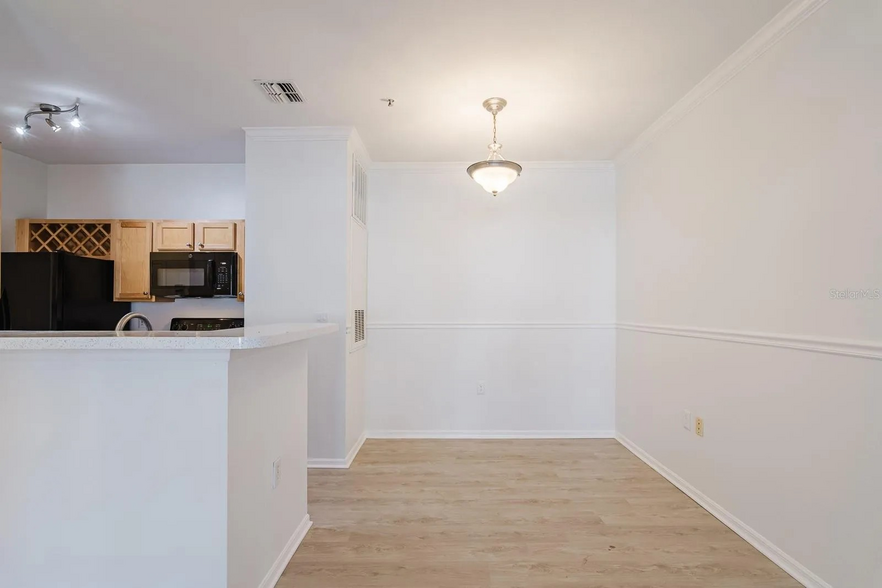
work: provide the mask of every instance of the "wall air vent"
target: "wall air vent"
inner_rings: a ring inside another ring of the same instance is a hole
[[[258,86],[271,101],[277,103],[283,104],[304,103],[304,98],[292,81],[267,80],[259,80],[253,80]]]
[[[359,343],[363,341],[365,337],[364,310],[354,310],[354,342]]]

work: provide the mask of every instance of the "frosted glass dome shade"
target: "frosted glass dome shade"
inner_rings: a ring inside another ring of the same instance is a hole
[[[520,174],[523,168],[515,162],[504,160],[485,160],[473,164],[467,168],[467,173],[488,192],[495,196],[509,186]]]

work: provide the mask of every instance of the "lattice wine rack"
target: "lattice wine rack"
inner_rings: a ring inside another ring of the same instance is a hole
[[[47,252],[64,251],[87,257],[110,259],[112,255],[111,222],[92,221],[82,222],[77,221],[45,222],[30,220],[27,227],[27,251],[32,252]]]

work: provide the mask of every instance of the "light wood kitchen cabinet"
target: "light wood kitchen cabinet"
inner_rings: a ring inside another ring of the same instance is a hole
[[[154,247],[153,251],[194,251],[194,227],[195,223],[178,221],[167,221],[163,220],[155,223],[153,243]]]
[[[150,252],[216,252],[229,251],[238,253],[239,267],[237,299],[244,302],[245,282],[245,220],[231,220],[77,219],[24,219],[16,219],[16,251],[23,252],[64,251],[87,257],[114,261],[114,300],[122,301],[172,302],[173,298],[154,297],[150,295]]]
[[[203,222],[197,222],[195,226],[196,246],[196,251],[236,251],[236,223],[232,221],[207,221]]]
[[[114,299],[120,301],[149,301],[154,299],[150,295],[150,254],[153,248],[154,228],[154,223],[146,221],[118,221],[114,227],[114,246],[115,254],[114,275]]]

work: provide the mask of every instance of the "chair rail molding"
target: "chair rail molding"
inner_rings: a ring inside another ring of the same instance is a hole
[[[626,164],[629,160],[651,144],[660,136],[782,39],[829,0],[794,0],[718,66],[627,146],[622,149],[614,158],[615,164],[619,166]]]
[[[615,329],[615,323],[589,322],[494,322],[490,323],[470,322],[379,322],[368,324],[366,328],[370,330],[441,329]]]
[[[774,347],[878,360],[882,360],[882,342],[788,335],[784,334],[726,330],[664,325],[629,323],[617,323],[617,329],[663,335],[714,340],[761,346]]]

